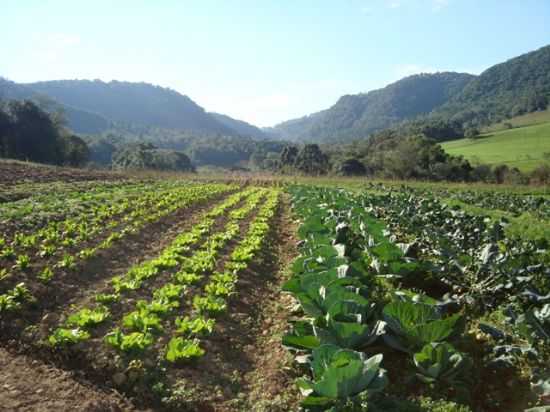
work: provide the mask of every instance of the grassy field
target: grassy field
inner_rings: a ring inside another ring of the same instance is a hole
[[[529,126],[546,123],[550,122],[550,109],[547,110],[534,112],[519,116],[494,124],[482,130],[483,133],[487,133],[509,129],[504,125],[507,123],[511,124],[514,127],[522,127]]]
[[[452,155],[462,155],[467,159],[475,163],[478,162],[492,165],[505,164],[511,167],[516,167],[525,172],[531,171],[545,161],[545,153],[550,153],[550,122],[484,134],[479,139],[460,139],[442,144],[443,148]]]

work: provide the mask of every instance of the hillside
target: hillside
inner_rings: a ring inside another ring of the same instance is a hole
[[[30,99],[38,102],[41,107],[50,112],[61,111],[64,115],[70,128],[77,133],[90,134],[96,134],[104,131],[111,127],[112,122],[100,115],[76,108],[56,101],[46,94],[38,92],[29,87],[1,78],[0,79],[0,99],[11,100],[15,100]]]
[[[251,137],[257,139],[265,139],[269,137],[266,133],[259,128],[244,121],[238,120],[230,117],[226,115],[212,112],[208,113],[213,117],[220,123],[228,127],[236,132],[242,136]]]
[[[550,100],[550,46],[546,46],[535,51],[527,53],[491,67],[469,83],[462,92],[455,95],[447,103],[437,110],[435,114],[447,117],[451,117],[461,122],[468,122],[478,125],[485,125],[494,123],[503,119],[546,108]]]
[[[136,83],[113,81],[108,83],[97,80],[62,80],[60,81],[50,81],[27,84],[26,86],[36,92],[44,94],[67,106],[74,107],[98,114],[116,122],[184,130],[192,130],[211,133],[236,134],[231,129],[220,123],[189,98],[173,90],[145,83]]]
[[[300,141],[311,141],[324,142],[347,141],[365,137],[373,132],[387,128],[404,120],[413,119],[421,115],[426,115],[436,108],[442,105],[462,90],[474,77],[470,74],[449,72],[432,74],[421,74],[407,77],[383,88],[366,93],[342,96],[335,105],[327,110],[299,119],[288,121],[275,126],[272,130],[278,133],[280,137]]]
[[[535,168],[545,161],[550,161],[550,122],[528,126],[484,134],[476,139],[461,139],[443,143],[442,147],[451,155],[462,155],[467,159],[475,163],[479,162],[494,165],[505,164],[511,167],[516,167],[522,171],[527,172]]]

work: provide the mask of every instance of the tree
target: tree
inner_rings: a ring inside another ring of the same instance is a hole
[[[90,150],[87,145],[85,141],[79,137],[75,135],[69,135],[64,138],[64,157],[64,164],[74,167],[82,166],[89,160],[90,156]]]
[[[294,164],[298,155],[298,148],[295,146],[285,146],[281,152],[280,159],[282,165],[285,166],[294,166]]]
[[[37,162],[46,163],[61,164],[63,155],[61,137],[58,130],[47,113],[42,110],[34,103],[30,101],[11,101],[8,105],[8,111],[13,120],[13,125],[12,132],[8,140],[8,156],[24,160],[29,160]]]
[[[337,165],[336,169],[336,173],[345,176],[359,176],[367,174],[367,169],[363,163],[358,160],[354,158],[349,158]]]
[[[471,139],[475,139],[479,137],[480,132],[477,128],[473,127],[470,127],[465,130],[464,137]]]
[[[323,153],[317,144],[306,144],[299,152],[295,159],[294,166],[296,169],[303,173],[313,175],[326,174],[329,168],[329,160],[327,155]]]

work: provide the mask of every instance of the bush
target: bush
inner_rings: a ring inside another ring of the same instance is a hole
[[[529,182],[533,184],[546,185],[550,184],[550,165],[544,164],[539,166],[531,172],[529,178]]]
[[[113,156],[113,168],[118,169],[149,169],[175,171],[193,172],[194,168],[191,163],[190,159],[182,152],[162,149],[157,149],[154,145],[141,143],[127,146],[116,152]]]
[[[338,175],[345,176],[362,176],[367,174],[367,169],[363,163],[356,159],[352,158],[343,161],[335,167],[335,171]]]

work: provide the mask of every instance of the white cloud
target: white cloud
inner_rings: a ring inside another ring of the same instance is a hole
[[[393,9],[396,9],[400,7],[402,2],[393,0],[394,1],[389,1],[389,2],[388,6]]]

